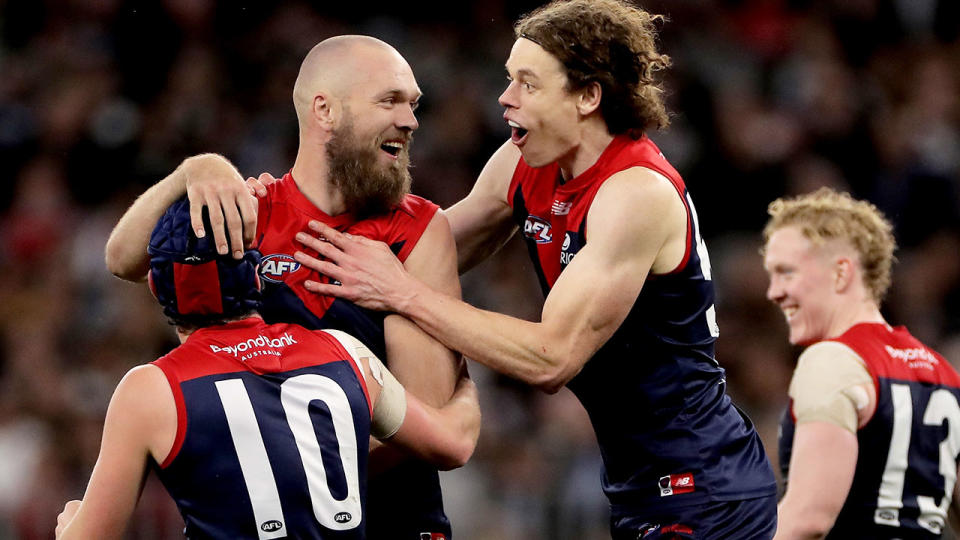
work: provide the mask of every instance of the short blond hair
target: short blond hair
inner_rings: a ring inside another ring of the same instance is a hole
[[[796,226],[806,238],[818,246],[832,240],[845,241],[856,250],[863,273],[864,284],[879,305],[891,284],[891,272],[896,246],[892,225],[878,208],[869,202],[855,199],[846,193],[837,192],[824,186],[815,192],[791,198],[779,198],[768,205],[770,218],[763,231],[765,245],[776,230],[789,226]]]

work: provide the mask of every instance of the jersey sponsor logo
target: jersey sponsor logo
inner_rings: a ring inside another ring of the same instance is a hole
[[[885,349],[887,353],[891,358],[900,360],[912,369],[925,369],[933,371],[935,368],[934,366],[939,364],[939,360],[928,350],[921,347],[905,349],[901,349],[895,348],[889,345],[885,345]]]
[[[338,523],[348,523],[353,519],[351,514],[348,512],[340,512],[334,515],[334,521]]]
[[[561,264],[565,266],[570,264],[576,253],[571,253],[569,252],[572,241],[571,240],[571,232],[566,232],[562,246],[560,258],[561,260]]]
[[[549,222],[537,216],[529,215],[524,224],[524,236],[538,243],[548,243],[552,241],[552,228]]]
[[[420,540],[446,540],[446,537],[444,533],[422,532],[420,534]]]
[[[664,476],[659,479],[660,497],[671,496],[677,494],[689,493],[694,491],[695,487],[694,476],[690,473],[684,473],[680,474],[675,474]]]
[[[260,274],[262,278],[268,281],[276,283],[283,282],[285,276],[299,270],[301,266],[291,255],[285,254],[272,254],[262,258],[260,269]]]
[[[277,531],[283,528],[283,522],[276,520],[268,520],[261,524],[260,527],[262,531],[269,532]]]
[[[259,335],[255,338],[251,338],[233,345],[221,346],[210,344],[209,346],[213,353],[225,352],[237,358],[240,353],[251,352],[242,356],[241,360],[246,360],[253,357],[267,354],[271,355],[280,356],[280,352],[276,351],[266,350],[267,348],[280,349],[298,342],[288,333],[284,333],[282,337],[272,339],[263,335]]]
[[[568,215],[572,207],[572,202],[562,202],[556,199],[551,206],[551,214],[559,216]]]

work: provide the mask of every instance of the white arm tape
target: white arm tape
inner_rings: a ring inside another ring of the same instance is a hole
[[[371,372],[383,386],[378,399],[374,407],[373,416],[371,424],[371,435],[378,439],[387,439],[395,435],[403,423],[405,417],[407,404],[404,387],[396,379],[389,370],[383,367],[379,359],[373,357],[369,359]]]
[[[382,387],[373,409],[371,425],[371,435],[378,439],[386,439],[395,435],[402,425],[406,411],[406,402],[405,389],[373,353],[357,339],[347,333],[336,330],[324,330],[338,340],[348,352],[361,373],[365,373],[360,357],[368,358],[369,371],[376,383]]]

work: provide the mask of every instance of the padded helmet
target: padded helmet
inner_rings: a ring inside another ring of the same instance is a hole
[[[198,239],[192,229],[189,202],[185,196],[172,204],[158,221],[151,235],[148,247],[150,266],[148,277],[150,289],[164,309],[164,314],[175,322],[204,326],[216,321],[243,315],[258,309],[261,301],[259,271],[261,253],[254,249],[246,251],[242,259],[234,259],[229,255],[218,255],[212,233]],[[204,230],[212,231],[206,207],[203,208]]]

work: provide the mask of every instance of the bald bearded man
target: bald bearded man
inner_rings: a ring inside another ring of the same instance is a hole
[[[175,171],[142,194],[116,225],[106,247],[107,266],[115,275],[128,280],[143,280],[149,268],[146,247],[153,224],[170,204],[187,193],[197,237],[212,233],[218,252],[239,257],[255,238],[264,257],[259,273],[264,283],[261,313],[268,323],[290,322],[312,329],[338,329],[354,335],[387,363],[390,369],[411,393],[433,406],[443,406],[452,396],[463,360],[402,316],[367,311],[347,301],[314,295],[303,287],[304,280],[319,278],[292,258],[303,247],[293,239],[313,219],[342,231],[388,243],[408,270],[441,292],[460,297],[455,247],[448,223],[435,204],[410,194],[409,147],[418,122],[414,114],[421,93],[409,65],[391,45],[367,36],[337,36],[317,44],[304,59],[292,93],[299,124],[299,147],[294,166],[282,179],[266,186],[254,181],[250,189],[236,169],[224,157],[210,153],[186,159]],[[367,537],[441,540],[451,536],[451,527],[444,513],[436,468],[371,440]],[[212,231],[203,230],[202,210],[208,210]]]

